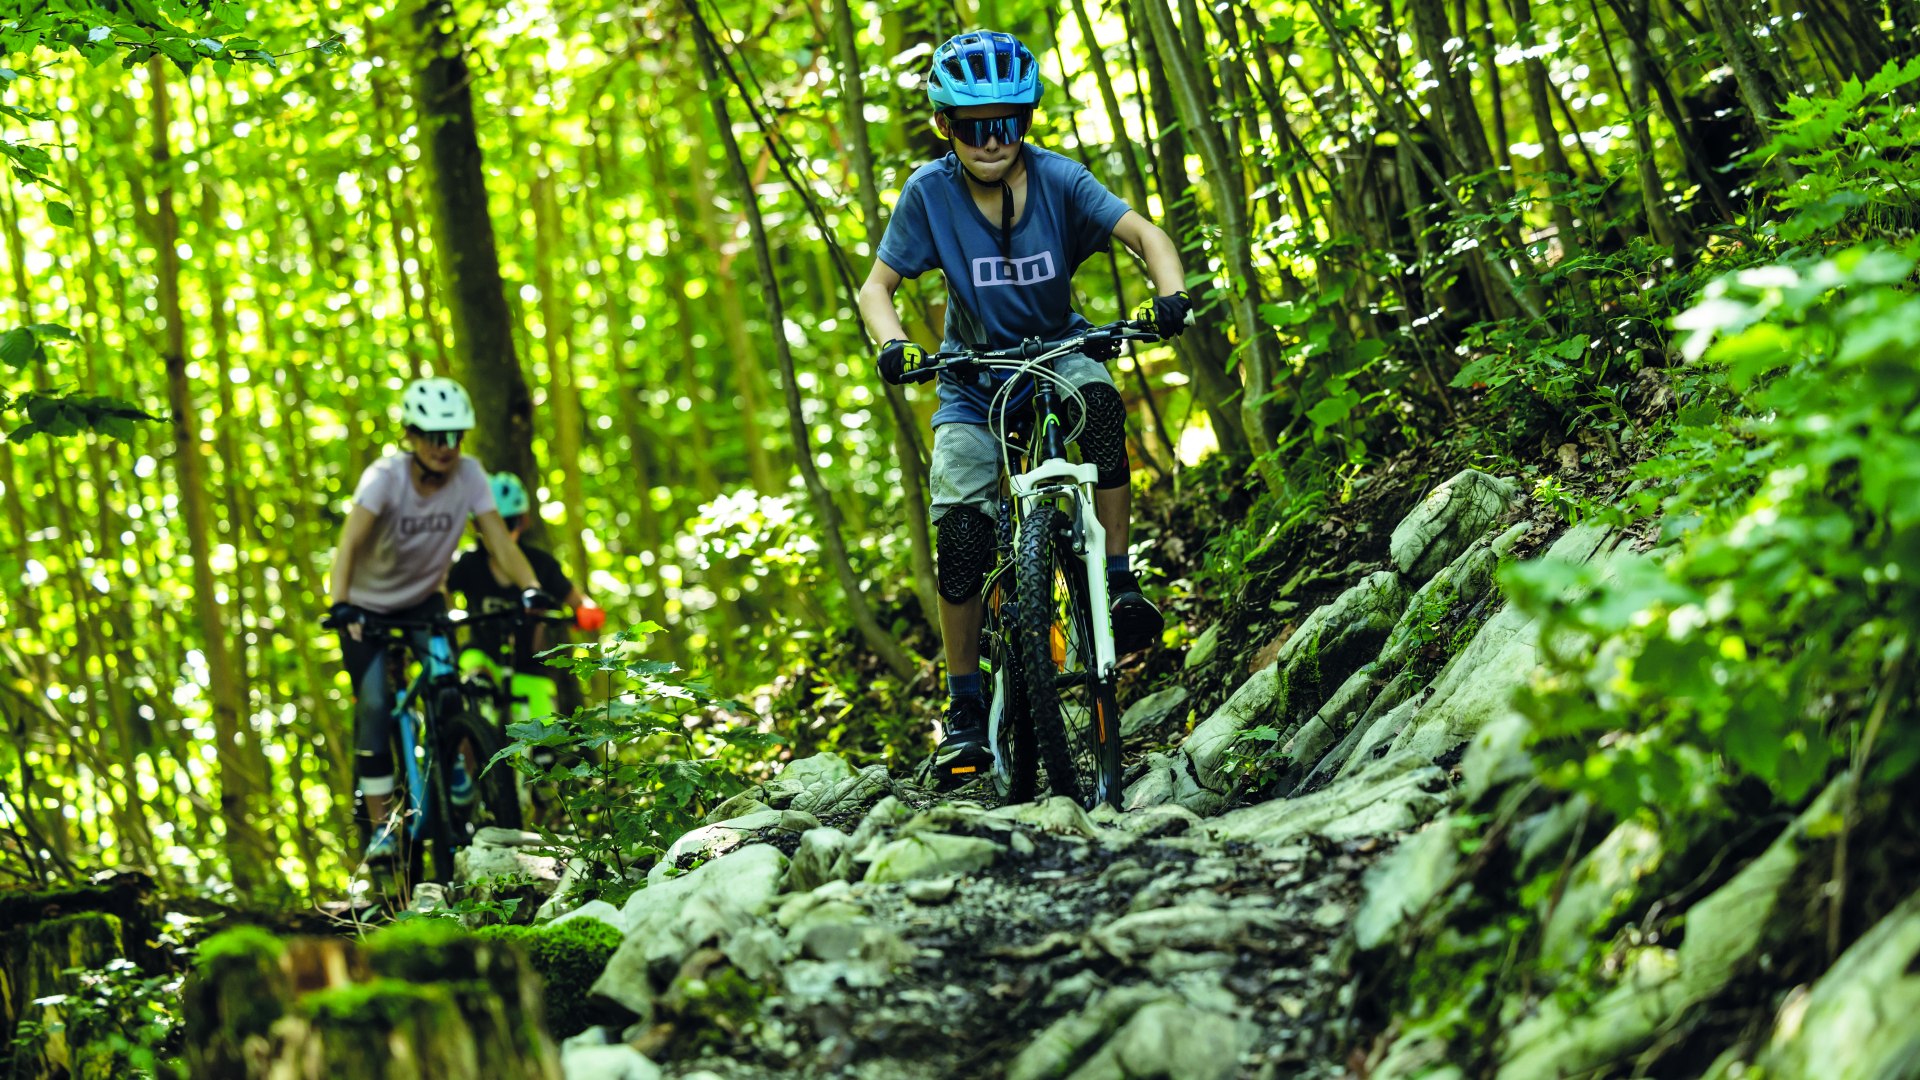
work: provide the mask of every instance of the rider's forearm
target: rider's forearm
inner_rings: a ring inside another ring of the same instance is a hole
[[[329,606],[346,602],[353,573],[355,558],[355,551],[344,543],[335,548],[328,580],[328,598]]]
[[[504,552],[494,554],[513,581],[523,589],[539,589],[539,581],[530,563],[517,544],[508,543]]]
[[[876,344],[907,337],[906,332],[894,303],[894,292],[875,282],[868,282],[859,290],[858,299],[859,310],[871,336]]]
[[[1156,295],[1166,296],[1183,291],[1185,287],[1185,273],[1177,245],[1165,231],[1155,226],[1150,226],[1143,239],[1141,255],[1146,264],[1147,271],[1155,286]]]

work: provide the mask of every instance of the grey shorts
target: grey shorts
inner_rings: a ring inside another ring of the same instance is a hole
[[[950,509],[961,505],[975,508],[991,520],[997,516],[1001,448],[988,424],[948,423],[935,428],[930,468],[931,520],[937,524]],[[1105,365],[1076,352],[1056,360],[1053,370],[1076,388],[1099,383],[1115,385]]]

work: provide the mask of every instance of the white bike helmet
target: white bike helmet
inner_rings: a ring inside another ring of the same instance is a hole
[[[474,409],[467,391],[455,380],[443,377],[429,377],[413,381],[403,393],[403,421],[406,426],[425,432],[467,431],[474,428],[476,421]]]

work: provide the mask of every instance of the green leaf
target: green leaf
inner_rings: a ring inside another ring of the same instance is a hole
[[[46,205],[48,218],[55,226],[65,228],[72,228],[75,221],[75,216],[71,207],[64,202],[49,200]]]
[[[1356,395],[1347,394],[1342,396],[1324,398],[1307,411],[1307,418],[1314,423],[1317,429],[1324,429],[1347,419],[1359,401]]]
[[[32,330],[26,327],[17,327],[0,334],[0,362],[16,369],[24,367],[29,361],[39,358],[42,354]]]
[[[1552,347],[1551,352],[1558,356],[1568,360],[1577,360],[1585,353],[1592,339],[1586,334],[1580,334],[1565,340]]]

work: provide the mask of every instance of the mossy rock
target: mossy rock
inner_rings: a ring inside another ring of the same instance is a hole
[[[588,992],[621,943],[622,936],[616,928],[592,918],[575,918],[562,923],[537,926],[497,926],[480,929],[480,937],[517,943],[545,982],[545,1017],[549,1030],[557,1037],[568,1037],[596,1024],[613,1020],[612,1010],[591,1000]]]

